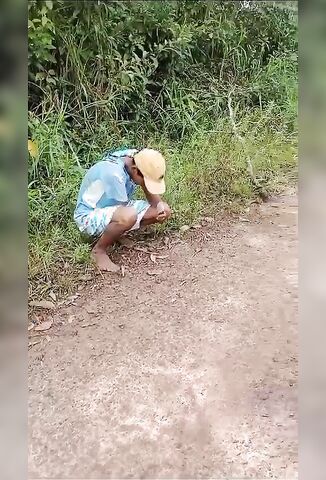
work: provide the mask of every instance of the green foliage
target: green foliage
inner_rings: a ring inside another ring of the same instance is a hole
[[[193,127],[197,120],[194,113],[199,105],[210,106],[213,96],[218,97],[218,103],[210,114],[217,118],[225,107],[225,95],[231,84],[237,89],[240,101],[249,106],[257,103],[257,93],[247,88],[254,76],[268,65],[272,58],[282,58],[296,66],[295,59],[289,58],[297,47],[295,16],[291,10],[281,9],[270,2],[253,2],[250,9],[242,8],[242,2],[194,1],[146,1],[88,2],[58,1],[54,3],[38,1],[31,4],[29,14],[29,71],[34,84],[31,88],[31,108],[37,108],[44,98],[50,103],[65,94],[71,110],[82,111],[84,126],[92,130],[104,119],[127,122],[126,128],[145,123],[161,127],[166,114],[171,120],[170,132],[180,138]],[[269,90],[259,89],[261,101],[268,102],[273,98]]]
[[[257,183],[268,190],[276,191],[296,164],[295,142],[297,126],[297,11],[286,2],[166,1],[109,1],[36,0],[29,3],[29,137],[38,143],[39,154],[29,160],[29,213],[31,294],[42,293],[61,277],[60,284],[64,290],[69,273],[88,263],[89,246],[83,242],[72,220],[78,189],[85,169],[100,158],[104,150],[125,145],[148,145],[162,150],[168,160],[168,187],[167,198],[176,213],[170,228],[192,221],[202,212],[210,208],[231,208],[245,202],[257,193]],[[231,98],[238,132],[244,139],[245,145],[235,136],[228,105]],[[251,160],[256,184],[248,173],[247,158]]]

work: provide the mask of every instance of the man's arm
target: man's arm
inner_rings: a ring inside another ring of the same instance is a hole
[[[147,189],[145,185],[143,183],[142,188],[143,190],[147,200],[152,207],[157,209],[157,215],[158,213],[157,220],[160,221],[164,221],[166,217],[166,214],[164,204],[162,201],[161,197],[159,195],[151,194]]]
[[[150,193],[147,191],[144,192],[147,200],[151,206],[157,208],[157,207],[161,201],[161,199],[159,195],[154,195]]]
[[[144,183],[142,186],[142,188],[143,190],[147,200],[152,207],[156,208],[159,204],[161,201],[162,203],[161,197],[158,195],[151,194],[147,189]]]

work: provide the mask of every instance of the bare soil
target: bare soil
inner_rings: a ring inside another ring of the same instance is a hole
[[[30,331],[29,422],[29,478],[73,479],[136,478],[150,479],[187,478],[257,478],[297,479],[297,319],[297,195],[290,192],[261,205],[255,205],[239,220],[205,221],[205,226],[168,239],[136,244],[146,252],[124,247],[117,255],[126,267],[124,277],[98,276],[96,281],[80,289],[78,295],[47,316],[54,321],[52,327],[43,332]],[[149,249],[164,258],[150,258]]]

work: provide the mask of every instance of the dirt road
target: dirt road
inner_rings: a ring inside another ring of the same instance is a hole
[[[235,223],[208,224],[205,228],[186,233],[180,243],[176,237],[159,251],[160,244],[154,245],[162,257],[154,266],[146,253],[133,251],[133,265],[127,268],[125,278],[99,278],[97,285],[80,291],[74,305],[60,308],[53,316],[54,326],[39,338],[32,332],[30,356],[30,427],[29,478],[93,478],[257,478],[297,479],[297,196],[290,193],[256,208]],[[127,258],[130,251],[123,249],[121,258]]]

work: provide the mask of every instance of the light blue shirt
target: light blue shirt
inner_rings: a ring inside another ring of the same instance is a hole
[[[138,149],[126,149],[107,153],[102,160],[91,167],[87,172],[82,182],[79,192],[76,208],[74,214],[74,219],[89,214],[89,212],[97,208],[101,208],[118,205],[126,205],[131,199],[137,186],[132,180],[125,167],[124,157],[133,155]]]

